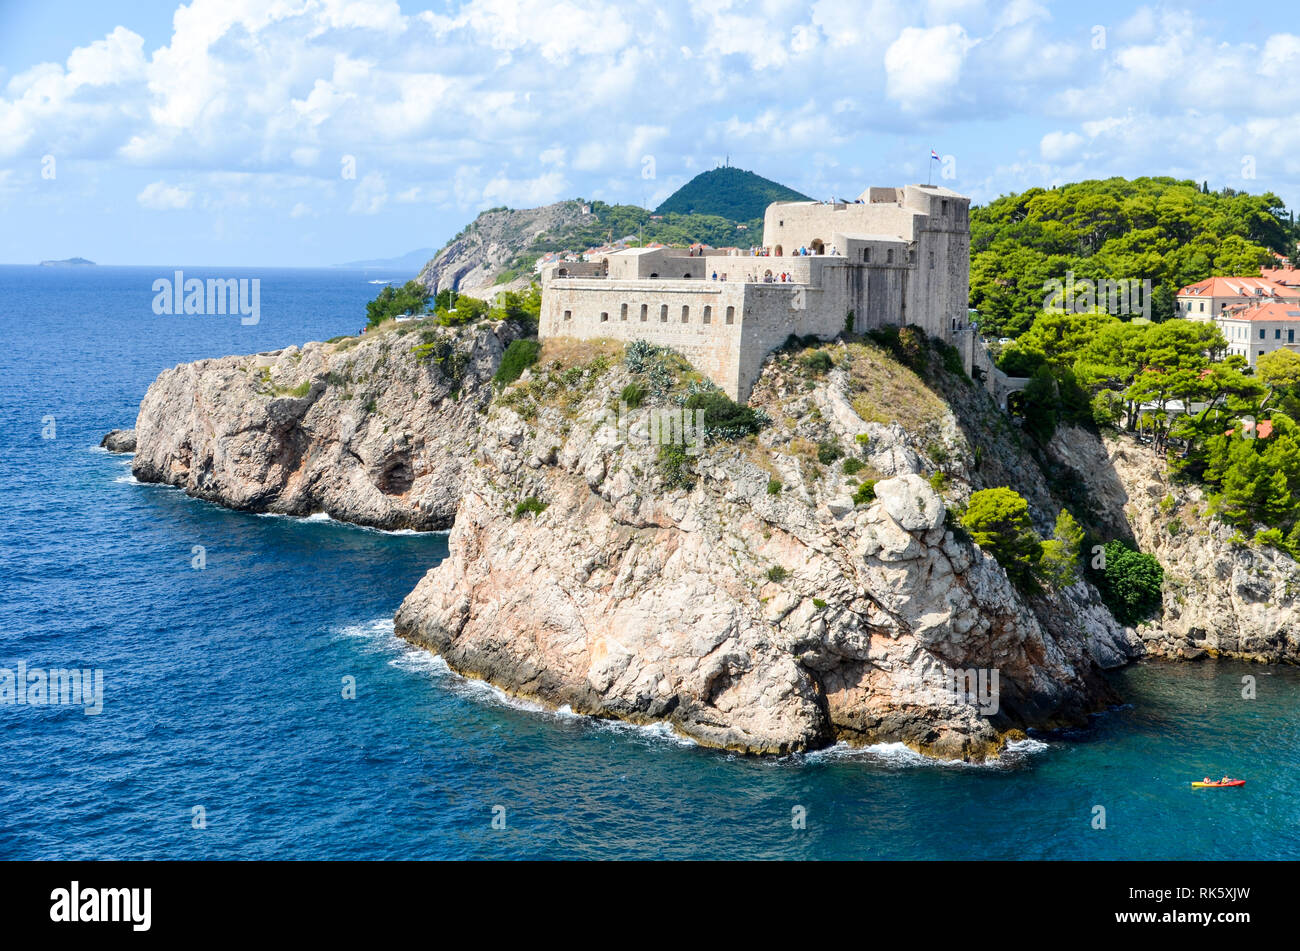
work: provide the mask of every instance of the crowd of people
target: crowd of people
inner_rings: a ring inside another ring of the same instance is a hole
[[[820,251],[815,248],[810,248],[803,245],[792,252],[792,256],[818,256],[822,255],[835,256],[839,253],[836,247],[833,244],[828,250]],[[772,256],[772,249],[767,247],[752,246],[749,250],[749,255],[761,257]]]

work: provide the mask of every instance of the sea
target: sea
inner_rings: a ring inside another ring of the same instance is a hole
[[[315,517],[293,518],[237,513],[131,477],[129,459],[97,448],[107,429],[133,426],[139,400],[159,371],[190,360],[273,349],[358,331],[379,281],[411,276],[377,271],[180,268],[186,277],[259,280],[260,318],[155,314],[153,283],[178,267],[5,267],[0,276],[0,701],[5,671],[86,670],[103,679],[94,704],[0,702],[0,859],[1293,859],[1300,856],[1300,671],[1226,661],[1135,664],[1112,675],[1124,702],[1077,730],[1031,736],[990,765],[931,762],[896,744],[760,759],[700,748],[661,728],[631,727],[538,708],[452,673],[440,659],[394,638],[392,616],[406,593],[448,553],[446,534],[386,533]],[[1191,781],[1227,773],[1248,780],[1238,789],[1193,789]]]

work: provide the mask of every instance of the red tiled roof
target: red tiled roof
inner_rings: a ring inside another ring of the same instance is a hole
[[[1300,322],[1300,303],[1292,301],[1264,300],[1239,305],[1229,306],[1219,315],[1219,319],[1259,321],[1281,321]]]
[[[1300,288],[1300,268],[1261,267],[1261,274],[1265,279],[1294,288]]]
[[[1262,277],[1213,277],[1184,287],[1178,291],[1176,296],[1209,297],[1219,297],[1296,296],[1296,291],[1281,284],[1274,280]]]

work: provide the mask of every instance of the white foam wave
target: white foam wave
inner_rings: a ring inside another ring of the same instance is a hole
[[[991,758],[981,763],[971,763],[928,756],[918,752],[900,742],[880,743],[862,747],[855,747],[841,741],[830,747],[801,755],[809,762],[822,762],[846,760],[857,760],[873,762],[896,769],[923,767],[934,767],[968,769],[995,769],[1017,764],[1038,753],[1048,750],[1050,744],[1031,738],[1007,742],[1000,756]]]
[[[695,741],[678,733],[665,721],[642,724],[590,717],[576,713],[568,705],[552,708],[535,701],[515,696],[484,680],[466,677],[452,670],[441,656],[398,638],[395,633],[393,618],[386,617],[339,628],[339,635],[369,641],[375,649],[391,654],[388,665],[403,671],[432,677],[460,696],[476,701],[565,721],[582,721],[594,728],[661,741],[684,747],[699,746]],[[884,743],[857,748],[842,741],[824,749],[768,761],[774,763],[796,761],[815,763],[848,760],[866,761],[896,769],[929,767],[983,769],[1002,768],[1019,763],[1050,748],[1049,744],[1037,739],[1027,738],[1008,742],[1001,756],[982,763],[968,763],[931,757],[917,752],[900,742]]]
[[[450,530],[428,530],[402,529],[388,530],[337,519],[325,512],[315,512],[305,516],[273,512],[254,513],[257,517],[290,519],[299,522],[328,523],[350,529],[392,536],[447,536]]]
[[[441,656],[396,637],[393,618],[379,618],[371,621],[341,627],[338,632],[342,636],[368,641],[377,650],[392,654],[388,662],[394,669],[433,677],[459,696],[478,702],[569,722],[580,721],[595,728],[664,741],[680,746],[696,746],[695,741],[677,734],[667,722],[640,724],[591,717],[574,712],[569,705],[552,708],[536,701],[515,696],[484,680],[464,676],[452,670]]]

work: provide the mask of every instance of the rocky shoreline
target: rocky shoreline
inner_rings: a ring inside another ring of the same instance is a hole
[[[506,346],[520,331],[510,323],[485,323],[464,329],[440,328],[425,320],[380,333],[247,356],[233,356],[181,365],[160,374],[143,399],[135,427],[133,474],[141,481],[176,485],[191,495],[240,510],[298,515],[323,512],[336,519],[383,529],[439,530],[451,527],[464,468],[492,392],[491,380]]]
[[[145,395],[134,431],[114,430],[102,443],[109,451],[134,452],[134,474],[238,509],[330,516],[380,528],[450,529],[449,556],[425,575],[395,615],[396,634],[441,655],[452,669],[550,707],[638,723],[663,722],[701,745],[763,755],[894,741],[933,757],[983,761],[1029,729],[1076,725],[1117,700],[1103,672],[1144,656],[1184,659],[1213,655],[1295,663],[1300,651],[1293,629],[1298,566],[1285,555],[1233,543],[1226,530],[1202,518],[1198,490],[1172,484],[1133,441],[1062,429],[1041,460],[978,387],[948,373],[916,374],[863,344],[826,345],[835,369],[813,373],[792,354],[777,354],[765,368],[751,400],[771,421],[755,438],[712,440],[671,479],[648,435],[648,410],[675,406],[669,384],[655,385],[639,415],[618,416],[619,401],[654,376],[630,371],[616,345],[552,346],[522,379],[498,392],[490,381],[516,328],[487,322],[458,330],[425,326],[180,366],[163,372]],[[1023,494],[1045,535],[1062,504],[1062,473],[1085,488],[1093,529],[1134,541],[1166,565],[1163,616],[1134,630],[1118,624],[1088,581],[1027,596],[954,524],[948,510],[981,488],[1010,484]],[[996,704],[953,687],[978,671],[998,672]],[[876,478],[874,499],[853,496],[867,475]]]

